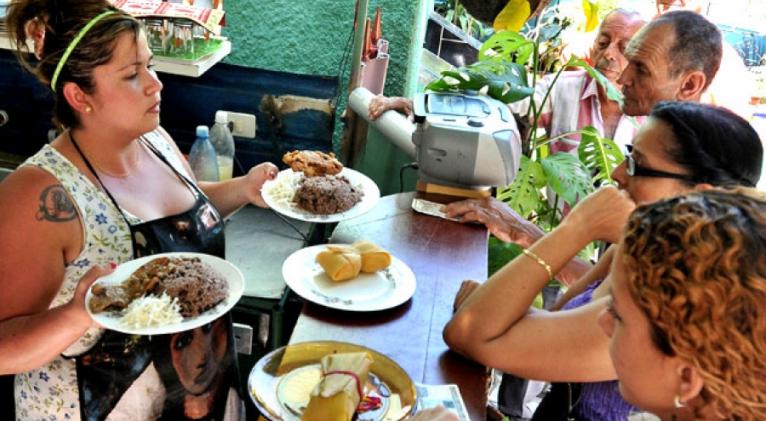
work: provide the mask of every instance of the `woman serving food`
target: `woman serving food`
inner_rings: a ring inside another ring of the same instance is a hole
[[[20,419],[47,419],[53,416],[68,419],[152,419],[170,413],[190,418],[242,419],[243,415],[229,315],[216,325],[224,343],[201,342],[219,356],[212,371],[217,381],[208,383],[206,405],[190,407],[182,386],[162,382],[155,365],[163,351],[151,345],[151,337],[126,335],[94,326],[81,302],[93,275],[78,282],[91,267],[124,262],[142,256],[173,251],[199,252],[224,257],[223,216],[250,202],[265,207],[260,191],[262,184],[276,175],[278,169],[268,162],[254,167],[245,176],[218,183],[197,183],[175,144],[159,124],[162,85],[154,71],[146,37],[138,21],[104,1],[15,0],[8,8],[7,23],[12,39],[21,52],[18,59],[52,90],[55,100],[54,116],[62,133],[21,166],[0,185],[0,227],[2,231],[0,273],[0,373],[16,373],[15,392],[16,416]],[[25,53],[28,40],[34,42],[38,63],[30,66]]]

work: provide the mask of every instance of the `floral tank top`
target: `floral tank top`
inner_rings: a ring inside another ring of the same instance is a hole
[[[60,289],[49,308],[60,306],[70,300],[81,277],[94,265],[107,265],[111,262],[118,264],[133,259],[130,229],[122,215],[102,190],[95,185],[66,158],[49,145],[45,146],[23,164],[36,166],[52,174],[59,182],[74,202],[83,228],[83,249],[74,261],[66,266],[64,280]],[[15,386],[16,418],[20,420],[79,420],[81,412],[76,367],[75,357],[86,352],[97,343],[103,333],[103,329],[91,328],[59,357],[42,367],[15,376]],[[153,418],[162,409],[154,407],[151,401],[141,402],[141,396],[130,396],[129,400],[136,402],[120,415],[110,416],[110,419],[129,419],[133,421]],[[176,171],[186,174],[186,170],[165,137],[156,130],[142,136],[149,142],[166,158]],[[141,380],[144,391],[143,396],[152,396],[164,392],[159,381],[155,380],[151,373],[143,373]],[[130,224],[141,223],[139,219],[125,213]]]

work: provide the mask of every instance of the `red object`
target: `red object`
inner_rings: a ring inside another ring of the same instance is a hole
[[[377,396],[366,395],[363,398],[357,408],[357,411],[362,412],[366,412],[372,410],[379,409],[382,405],[382,399]]]
[[[358,376],[355,372],[343,370],[332,370],[323,374],[324,377],[334,374],[341,374],[351,376],[355,380],[358,394],[359,394],[360,400],[364,397],[363,390],[360,380]]]
[[[371,42],[374,48],[377,49],[377,45],[378,41],[382,36],[382,25],[381,27],[382,10],[380,6],[377,6],[374,21],[371,32]]]
[[[369,17],[367,17],[365,23],[364,35],[364,39],[362,53],[362,61],[368,61],[372,56],[372,50],[373,48],[371,40],[371,21]]]

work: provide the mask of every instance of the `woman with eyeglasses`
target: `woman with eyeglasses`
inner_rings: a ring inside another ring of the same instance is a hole
[[[607,277],[614,250],[609,250],[567,293],[554,312],[531,310],[530,306],[538,293],[581,250],[592,241],[619,242],[628,217],[636,206],[694,191],[715,187],[754,186],[759,180],[763,150],[757,134],[744,119],[722,108],[692,103],[671,102],[658,104],[637,134],[625,161],[614,170],[613,176],[619,187],[604,187],[581,201],[556,229],[541,238],[480,286],[467,280],[456,298],[456,314],[444,329],[444,339],[452,349],[483,364],[521,377],[552,382],[567,382],[566,387],[557,386],[553,389],[564,393],[550,393],[535,414],[536,419],[545,420],[566,417],[577,419],[624,420],[634,408],[620,397],[615,382],[616,374],[608,355],[608,342],[596,324],[599,313],[605,308],[610,283]]]

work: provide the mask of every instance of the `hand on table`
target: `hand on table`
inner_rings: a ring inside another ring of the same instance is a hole
[[[386,97],[382,95],[378,95],[371,100],[368,111],[368,116],[370,120],[375,121],[385,112],[393,109],[405,114],[409,119],[413,114],[413,105],[410,99],[402,97]]]
[[[523,218],[505,203],[491,196],[483,199],[468,199],[452,203],[444,207],[444,211],[449,217],[458,218],[463,222],[479,222],[486,226],[493,235],[502,241],[516,243],[523,247],[528,247],[543,235],[542,231],[533,224]]]
[[[272,162],[265,162],[252,167],[246,176],[247,180],[247,196],[249,201],[255,205],[262,208],[269,208],[262,196],[261,190],[264,183],[269,180],[273,180],[278,175],[278,169]]]
[[[453,307],[453,312],[457,312],[457,311],[465,300],[477,289],[482,285],[479,282],[471,280],[464,280],[461,285],[458,291],[454,300]]]
[[[613,186],[604,186],[578,203],[564,220],[565,223],[571,223],[586,236],[592,241],[601,240],[616,244],[621,240],[622,233],[629,217],[636,205],[626,192]]]

